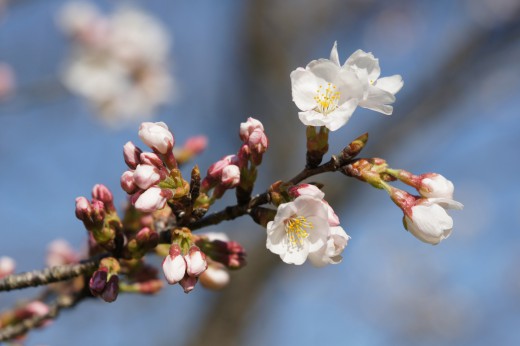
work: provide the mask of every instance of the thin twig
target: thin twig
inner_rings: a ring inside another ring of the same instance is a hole
[[[67,265],[57,266],[34,271],[11,275],[5,278],[0,280],[0,291],[11,291],[9,290],[45,285],[56,282],[68,280],[95,270],[101,259],[108,256],[110,254],[104,253],[82,261],[80,263]]]
[[[26,333],[26,332],[39,326],[46,321],[57,317],[61,309],[71,308],[87,296],[83,292],[74,296],[72,295],[63,295],[59,296],[52,303],[48,304],[49,312],[44,315],[35,316],[23,320],[16,324],[8,326],[0,330],[0,341],[10,340]]]

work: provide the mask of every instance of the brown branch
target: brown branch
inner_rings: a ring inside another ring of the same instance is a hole
[[[56,318],[59,314],[61,309],[70,308],[74,306],[80,301],[86,297],[86,294],[81,293],[74,296],[72,295],[63,295],[59,296],[52,303],[48,304],[49,311],[46,315],[35,316],[23,320],[16,324],[8,326],[0,330],[0,341],[6,341],[22,335],[32,329],[39,327],[45,321]]]
[[[101,259],[108,256],[110,254],[104,253],[82,261],[80,263],[53,267],[12,275],[0,280],[0,291],[9,291],[15,289],[19,289],[44,285],[60,281],[68,280],[95,270]]]

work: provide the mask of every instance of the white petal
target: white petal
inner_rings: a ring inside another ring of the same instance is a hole
[[[333,112],[327,115],[323,121],[323,125],[327,127],[331,131],[335,131],[345,125],[348,121],[357,107],[358,103],[357,99],[352,99],[344,103]]]
[[[307,258],[309,251],[309,245],[307,242],[303,242],[302,246],[290,248],[286,253],[280,254],[281,259],[286,263],[291,264],[300,265],[304,263]]]
[[[332,49],[330,55],[330,60],[339,66],[340,66],[339,55],[338,56],[337,45],[337,41],[335,41]]]
[[[385,77],[378,79],[376,83],[375,84],[376,87],[383,90],[395,95],[402,88],[404,83],[402,77],[399,75],[392,75],[394,76]]]
[[[426,205],[417,205],[412,208],[412,220],[406,215],[404,222],[408,231],[421,241],[435,245],[450,235],[453,227],[453,220],[442,207],[436,204],[428,206]]]
[[[319,86],[320,82],[313,73],[302,68],[297,68],[296,70],[292,71],[290,75],[292,87],[292,95],[293,101],[299,109],[304,111],[312,109],[316,107],[316,101],[313,99]]]
[[[463,204],[459,202],[449,198],[428,198],[427,201],[428,204],[437,204],[441,206],[441,207],[445,209],[449,209],[462,210],[464,206],[463,205]]]
[[[388,115],[392,114],[393,107],[388,105],[395,101],[395,96],[390,93],[376,87],[370,85],[368,92],[367,98],[358,103],[359,105],[364,108],[370,109]]]
[[[345,67],[346,66],[356,69],[364,69],[367,71],[368,77],[370,81],[375,82],[378,78],[380,74],[380,69],[378,59],[375,58],[372,53],[367,53],[361,50],[357,50],[349,57],[345,63]]]
[[[321,78],[321,84],[331,83],[336,84],[339,79],[340,73],[340,67],[333,62],[327,59],[319,59],[310,62],[307,66],[306,69],[314,74],[320,81]]]

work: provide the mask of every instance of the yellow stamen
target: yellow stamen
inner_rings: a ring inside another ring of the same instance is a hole
[[[340,92],[336,90],[336,86],[330,83],[329,82],[325,89],[321,84],[315,93],[317,94],[314,98],[317,104],[315,111],[326,115],[338,108],[338,104],[340,97]]]
[[[289,219],[285,221],[285,229],[287,236],[287,238],[291,246],[296,247],[303,245],[303,240],[309,236],[308,230],[312,229],[313,227],[312,223],[307,220],[304,216],[294,216]]]

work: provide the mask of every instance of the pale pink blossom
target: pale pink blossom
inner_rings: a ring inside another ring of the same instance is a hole
[[[50,267],[58,266],[67,264],[76,263],[79,261],[79,255],[71,246],[66,240],[62,239],[56,239],[49,244],[47,248],[46,264]]]
[[[145,190],[161,181],[161,176],[160,172],[156,167],[146,164],[139,164],[134,172],[133,176],[135,184],[141,189]]]
[[[246,144],[249,140],[250,136],[255,130],[259,130],[264,133],[264,128],[262,123],[258,120],[251,117],[249,117],[246,122],[241,123],[240,126],[240,132],[239,132],[241,140]]]
[[[134,203],[135,208],[143,212],[152,212],[164,208],[169,196],[168,195],[167,190],[164,190],[158,187],[150,187],[145,191],[138,196]]]
[[[16,262],[10,257],[6,256],[2,256],[1,258],[0,256],[0,279],[10,275],[15,272],[14,271],[16,266]]]
[[[202,285],[206,288],[214,290],[218,290],[223,288],[228,285],[230,279],[230,275],[223,264],[213,262],[209,264],[207,269],[199,276],[199,280]]]
[[[139,136],[146,145],[162,154],[166,154],[171,151],[174,146],[174,139],[173,135],[169,130],[167,125],[163,122],[158,122],[154,123],[150,122],[144,122],[140,125],[139,132]]]
[[[123,146],[124,159],[129,168],[134,169],[135,169],[140,162],[140,155],[143,151],[137,147],[130,141]]]
[[[229,189],[238,185],[240,181],[240,170],[238,166],[234,165],[227,165],[222,171],[221,180],[221,184]]]
[[[430,198],[447,198],[452,199],[454,191],[454,186],[452,182],[441,175],[436,173],[427,173],[419,176],[419,182],[418,191],[423,197]]]
[[[341,254],[346,246],[350,238],[341,226],[330,227],[331,232],[327,242],[326,246],[316,252],[309,254],[309,259],[313,265],[317,267],[321,267],[330,264],[337,264],[341,262],[342,258]]]
[[[138,188],[134,180],[134,171],[125,171],[122,175],[120,181],[121,186],[123,190],[129,194],[132,194],[136,192]]]

